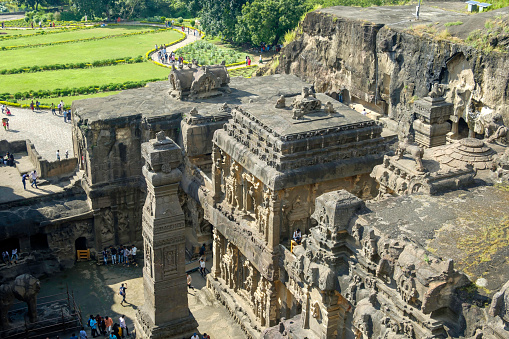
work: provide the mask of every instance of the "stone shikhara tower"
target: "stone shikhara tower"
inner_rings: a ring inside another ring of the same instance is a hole
[[[143,172],[147,185],[147,196],[143,211],[142,223],[144,244],[145,265],[143,271],[145,303],[137,313],[135,324],[138,335],[143,338],[168,338],[190,336],[195,331],[197,324],[188,307],[187,291],[185,271],[185,254],[184,215],[178,199],[177,190],[182,175],[177,166],[181,165],[182,157],[181,149],[170,139],[165,136],[164,132],[158,132],[157,138],[142,144],[142,155],[146,162]]]

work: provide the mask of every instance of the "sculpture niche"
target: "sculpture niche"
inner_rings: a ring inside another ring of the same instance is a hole
[[[31,275],[27,274],[24,274],[17,277],[14,281],[0,286],[0,329],[7,329],[9,326],[8,312],[13,303],[14,299],[16,299],[27,303],[28,310],[28,314],[30,322],[37,322],[37,295],[40,290],[40,281]]]

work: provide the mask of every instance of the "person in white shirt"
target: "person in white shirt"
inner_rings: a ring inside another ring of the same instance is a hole
[[[200,259],[200,272],[202,276],[205,276],[206,274],[206,267],[205,262],[202,257],[202,259]]]
[[[364,107],[361,113],[364,117],[365,116],[367,115],[366,109],[365,111]]]
[[[187,284],[188,288],[190,288],[194,290],[194,289],[191,285],[192,281],[192,277],[187,273],[186,272]]]
[[[199,337],[195,332],[191,338],[192,339],[199,339]]]
[[[127,336],[129,336],[128,329],[125,320],[125,315],[122,315],[119,319],[120,326],[122,330],[122,337]]]
[[[293,240],[299,244],[300,246],[302,235],[300,229],[298,229],[294,232],[293,236]]]
[[[31,172],[30,175],[32,179],[31,187],[33,188],[35,184],[35,188],[39,188],[37,187],[37,183],[36,180],[38,176],[36,170],[35,170]]]
[[[17,263],[18,257],[17,251],[18,252],[17,248],[16,248],[12,250],[12,254],[11,261],[14,261],[14,263]]]
[[[135,246],[136,245],[132,245],[131,251],[132,259],[133,264],[136,264],[137,265],[136,261],[136,257],[137,249]]]

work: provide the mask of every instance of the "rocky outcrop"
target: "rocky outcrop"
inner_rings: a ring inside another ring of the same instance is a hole
[[[423,97],[427,95],[433,83],[447,84],[446,100],[455,104],[455,119],[463,118],[473,130],[476,116],[484,108],[490,108],[501,114],[507,124],[509,120],[507,89],[509,85],[509,78],[499,71],[509,66],[509,57],[505,54],[485,52],[466,45],[434,39],[430,36],[415,34],[411,27],[413,21],[410,17],[405,27],[405,16],[391,20],[390,11],[399,11],[400,7],[392,9],[380,7],[365,9],[338,6],[309,13],[300,25],[295,39],[282,49],[277,72],[296,74],[313,84],[316,91],[324,92],[334,97],[341,96],[345,102],[357,102],[379,113],[387,114],[391,118],[399,122],[408,110],[415,97]],[[430,20],[456,21],[451,12],[435,10],[437,17]],[[377,14],[381,9],[385,10],[389,15]]]

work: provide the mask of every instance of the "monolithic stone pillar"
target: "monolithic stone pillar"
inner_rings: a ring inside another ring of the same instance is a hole
[[[272,192],[270,199],[269,205],[270,211],[269,217],[268,238],[267,244],[268,248],[272,251],[279,245],[279,238],[281,223],[281,199],[279,196],[279,192]]]
[[[221,194],[221,181],[223,161],[218,145],[213,144],[212,149],[212,180],[214,192],[213,193],[213,197],[214,205],[219,201]]]
[[[219,232],[216,228],[214,228],[213,233],[213,264],[211,272],[211,275],[216,279],[220,277],[220,270],[221,270],[220,266],[222,258],[222,254],[220,248],[221,244],[222,246],[222,241],[221,236]]]
[[[164,136],[164,132],[158,132],[157,138],[142,144],[142,154],[146,162],[143,172],[147,185],[147,196],[143,211],[142,223],[145,255],[145,266],[143,270],[145,303],[137,313],[135,323],[137,333],[140,338],[179,338],[192,335],[198,325],[188,308],[187,289],[185,271],[185,256],[184,215],[179,202],[177,192],[179,182],[182,174],[177,167],[182,162],[182,154],[180,148],[170,139]]]

